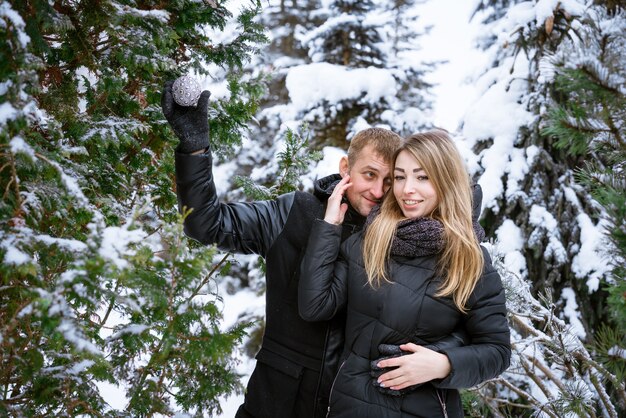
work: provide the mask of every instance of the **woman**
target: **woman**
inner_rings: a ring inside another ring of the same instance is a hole
[[[388,417],[462,417],[463,413],[458,389],[472,386],[498,375],[508,367],[510,359],[510,345],[504,293],[499,275],[493,268],[489,255],[478,243],[484,231],[472,219],[472,191],[469,178],[458,150],[444,131],[436,130],[412,135],[396,153],[394,159],[393,184],[379,208],[375,208],[368,218],[364,232],[356,234],[340,245],[340,225],[348,206],[340,200],[350,185],[348,176],[344,177],[330,197],[324,220],[316,220],[303,262],[299,288],[299,311],[304,319],[312,321],[329,319],[342,309],[347,307],[346,337],[342,363],[333,385],[330,400],[329,417],[383,418]],[[445,338],[459,325],[467,331],[470,344],[437,352],[423,346]],[[371,362],[388,353],[379,351],[390,346],[398,346],[404,355]]]

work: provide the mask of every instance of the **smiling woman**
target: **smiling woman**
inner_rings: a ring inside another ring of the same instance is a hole
[[[500,279],[486,251],[479,246],[484,233],[472,216],[472,188],[460,154],[445,131],[434,130],[413,135],[405,141],[394,156],[392,192],[385,194],[381,206],[374,209],[368,217],[364,232],[353,235],[341,244],[340,226],[321,220],[314,225],[302,264],[298,303],[301,316],[308,321],[326,320],[345,309],[347,313],[343,362],[331,391],[329,417],[463,417],[459,389],[472,386],[499,375],[509,366],[511,352],[504,294]],[[442,348],[439,344],[460,327],[469,337],[469,345]],[[389,346],[396,346],[402,355],[380,359]],[[339,199],[330,199],[326,213],[336,213]],[[350,183],[344,178],[335,193],[350,189]],[[382,371],[372,380],[373,369]]]
[[[428,216],[434,211],[438,204],[438,200],[437,193],[425,170],[421,166],[418,161],[409,151],[404,150],[397,155],[394,173],[393,192],[400,208],[405,217],[414,219]]]

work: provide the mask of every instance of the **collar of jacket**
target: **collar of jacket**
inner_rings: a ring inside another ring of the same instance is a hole
[[[314,195],[321,201],[326,202],[332,193],[336,185],[338,184],[342,177],[338,174],[333,174],[316,180],[314,184]],[[366,218],[356,211],[348,202],[348,210],[345,215],[343,224],[344,230],[349,229],[350,234],[361,230],[365,222]]]

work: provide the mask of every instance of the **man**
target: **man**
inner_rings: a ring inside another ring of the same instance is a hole
[[[212,173],[212,156],[210,151],[207,109],[210,92],[203,92],[196,107],[181,107],[172,100],[172,82],[166,82],[162,97],[163,112],[180,141],[176,154],[176,177],[179,206],[194,209],[185,220],[185,234],[206,245],[215,244],[222,250],[263,256],[266,261],[266,326],[261,349],[256,356],[257,364],[248,384],[244,402],[237,412],[236,418],[317,418],[325,416],[332,382],[337,369],[343,342],[343,318],[340,314],[332,321],[313,323],[303,321],[298,314],[297,295],[300,261],[304,253],[312,221],[324,217],[326,201],[341,178],[349,174],[352,185],[346,192],[348,208],[343,225],[342,239],[361,229],[366,217],[383,196],[390,184],[390,159],[402,140],[400,136],[386,129],[372,128],[357,133],[351,141],[347,156],[341,157],[338,174],[317,180],[314,193],[293,192],[269,201],[224,204],[218,201]]]

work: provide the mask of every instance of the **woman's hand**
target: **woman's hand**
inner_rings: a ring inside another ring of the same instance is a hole
[[[397,368],[381,375],[378,379],[379,384],[384,387],[394,390],[400,390],[412,385],[423,383],[436,379],[445,378],[451,372],[451,366],[447,356],[419,345],[408,343],[399,346],[404,351],[410,351],[412,354],[380,361],[377,366],[382,368],[391,367],[397,367]]]
[[[328,200],[324,220],[331,224],[338,225],[342,224],[346,212],[348,208],[348,203],[341,203],[345,192],[352,185],[350,182],[350,176],[346,174],[342,179],[335,187],[331,195]]]

